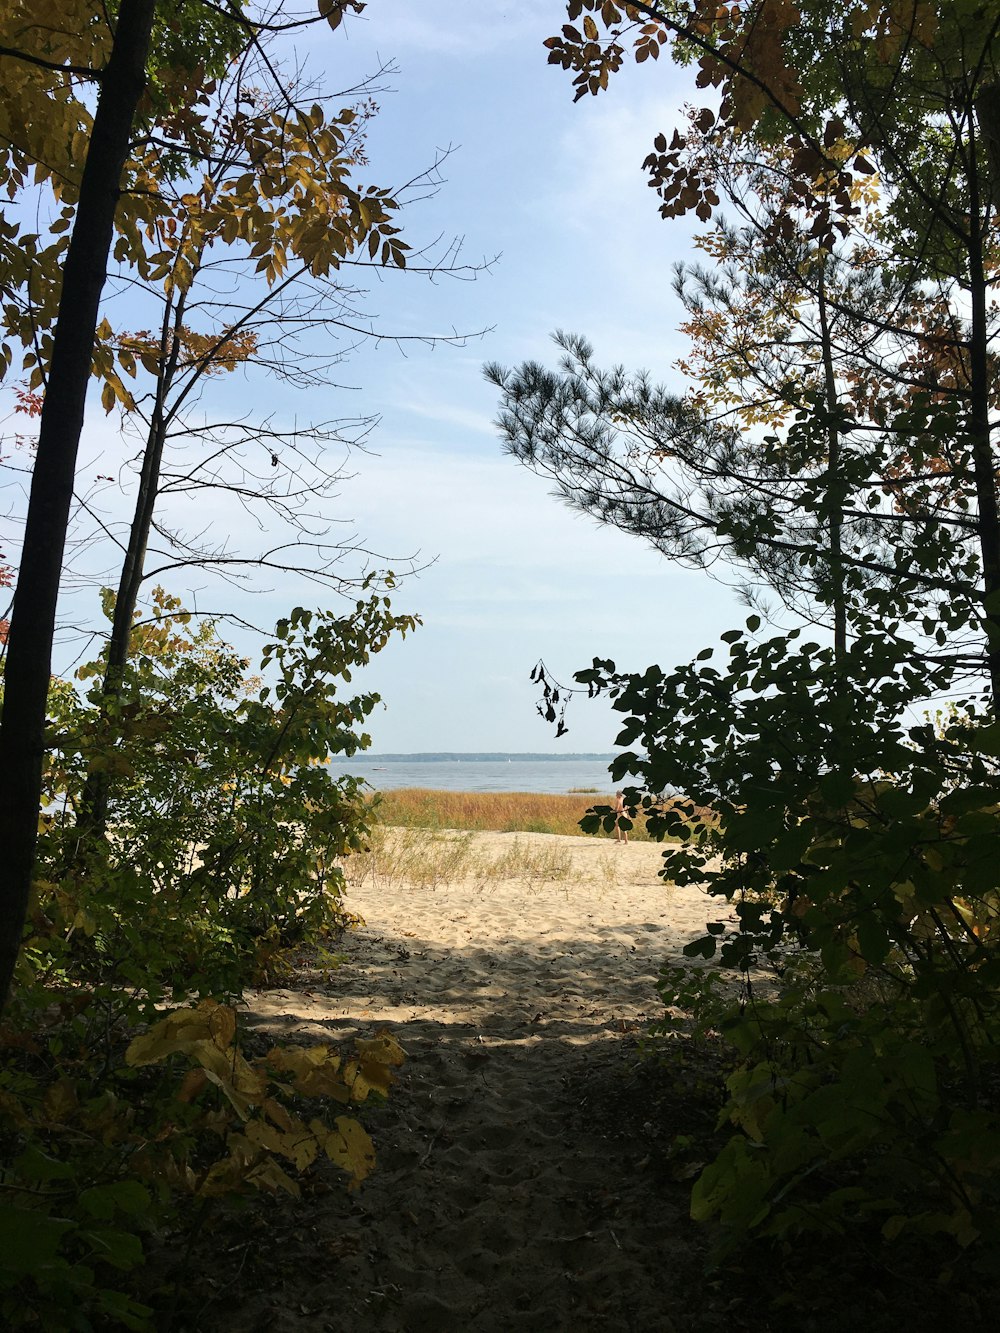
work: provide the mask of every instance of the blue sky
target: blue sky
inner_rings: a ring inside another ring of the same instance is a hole
[[[396,66],[377,98],[382,110],[370,129],[368,180],[393,187],[415,176],[450,147],[439,191],[403,214],[407,240],[460,237],[466,261],[497,260],[472,283],[389,274],[374,283],[367,307],[385,334],[491,331],[461,347],[383,344],[364,346],[336,373],[342,387],[299,395],[252,380],[226,390],[248,401],[257,393],[280,413],[316,418],[375,412],[382,418],[365,454],[353,455],[337,512],[370,548],[396,560],[413,554],[428,567],[402,584],[395,608],[422,614],[424,628],[384,652],[362,677],[386,702],[370,725],[376,750],[608,750],[617,728],[608,708],[581,700],[570,712],[570,734],[559,741],[536,714],[529,672],[539,656],[564,680],[597,655],[634,668],[686,661],[746,615],[733,593],[707,576],[673,567],[637,542],[572,514],[547,493],[546,484],[502,455],[493,425],[497,392],[481,378],[484,361],[555,360],[549,337],[556,328],[587,335],[601,361],[644,367],[682,387],[670,366],[684,350],[678,304],[670,289],[671,264],[693,256],[688,225],[660,220],[640,168],[655,132],[672,128],[693,88],[692,74],[669,64],[623,71],[606,95],[573,104],[569,76],[547,65],[542,41],[565,20],[558,0],[478,0],[473,4],[372,0],[364,16],[336,35],[309,38],[308,65],[328,88],[350,87],[388,61]],[[268,588],[225,593],[225,600],[258,622],[318,599],[311,585],[270,581]],[[120,448],[112,421],[90,412],[84,464],[93,471]],[[169,588],[188,599],[219,602],[206,580],[175,577]],[[236,506],[221,503],[211,517],[222,527],[246,521]],[[66,612],[76,623],[87,614],[77,591]]]
[[[564,19],[560,4],[492,3],[467,5],[376,0],[339,50],[395,60],[398,70],[371,135],[372,174],[404,178],[439,149],[453,147],[437,197],[411,212],[414,230],[463,236],[466,258],[501,257],[475,284],[444,283],[421,294],[409,283],[387,283],[374,296],[387,325],[401,319],[411,328],[493,328],[464,349],[416,349],[403,361],[387,346],[360,356],[350,366],[383,419],[373,445],[381,457],[364,460],[345,495],[362,533],[379,549],[437,556],[435,565],[403,586],[396,602],[423,613],[425,624],[415,637],[385,652],[371,673],[388,706],[372,725],[379,749],[608,749],[617,729],[607,708],[581,700],[570,710],[570,733],[556,744],[551,728],[535,715],[529,671],[539,656],[564,680],[596,655],[633,667],[686,661],[744,615],[730,591],[707,577],[670,565],[635,541],[572,514],[549,495],[546,484],[501,455],[493,423],[497,392],[481,378],[482,361],[555,360],[549,336],[556,327],[586,334],[603,360],[649,367],[666,380],[685,343],[675,331],[681,314],[670,287],[671,264],[692,255],[689,228],[661,221],[639,166],[657,129],[672,126],[690,90],[690,74],[673,66],[625,71],[604,97],[573,103],[569,77],[548,65],[542,42]]]

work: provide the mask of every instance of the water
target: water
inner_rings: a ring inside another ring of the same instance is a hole
[[[405,787],[416,787],[455,791],[496,792],[518,791],[549,794],[564,794],[574,788],[591,788],[605,796],[614,790],[608,770],[612,755],[592,755],[528,758],[521,754],[485,758],[475,755],[432,758],[420,755],[381,756],[361,755],[334,762],[333,771],[364,777],[375,789],[388,790]]]

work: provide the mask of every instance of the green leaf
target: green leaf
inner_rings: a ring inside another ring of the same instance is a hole
[[[91,1257],[94,1262],[106,1263],[121,1271],[129,1271],[142,1264],[144,1257],[141,1241],[137,1235],[114,1228],[94,1228],[80,1231],[80,1238],[91,1246]]]
[[[16,1164],[18,1175],[28,1180],[43,1182],[72,1179],[76,1173],[70,1163],[56,1159],[46,1154],[34,1143],[30,1143],[17,1160]]]
[[[82,1192],[79,1197],[79,1205],[93,1217],[100,1220],[110,1220],[117,1211],[129,1215],[140,1215],[150,1210],[152,1201],[148,1190],[140,1182],[133,1180],[123,1180],[105,1185],[92,1187]]]
[[[75,1230],[76,1224],[71,1220],[53,1217],[41,1211],[0,1203],[0,1270],[17,1274],[38,1272],[55,1259],[63,1238],[69,1232]]]
[[[860,955],[868,963],[873,966],[880,966],[888,955],[892,946],[885,925],[873,911],[865,912],[857,924],[856,930]]]

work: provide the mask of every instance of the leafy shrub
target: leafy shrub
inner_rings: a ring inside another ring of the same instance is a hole
[[[277,678],[271,683],[246,679],[247,663],[218,638],[211,623],[196,629],[176,601],[159,593],[151,625],[139,626],[135,652],[113,698],[102,692],[100,662],[79,673],[98,680],[87,699],[65,685],[53,690],[51,749],[47,772],[47,805],[39,854],[39,894],[26,954],[44,974],[66,964],[78,980],[131,981],[151,994],[237,994],[248,979],[265,977],[282,949],[336,924],[343,885],[341,859],[364,845],[370,815],[361,780],[329,772],[335,755],[351,755],[370,742],[358,729],[377,702],[377,695],[338,698],[336,685],[413,619],[391,616],[384,598],[360,601],[348,616],[297,610],[279,625],[261,660],[261,671]],[[91,838],[81,817],[87,779],[96,769],[111,776],[108,838]]]
[[[738,928],[717,921],[684,952],[732,969],[743,981],[738,995],[712,968],[665,972],[662,989],[666,1005],[727,1036],[734,1052],[722,1121],[733,1133],[693,1188],[692,1213],[718,1224],[724,1252],[750,1234],[789,1243],[811,1232],[829,1237],[867,1226],[886,1244],[934,1242],[940,1268],[992,1272],[1000,1230],[1000,891],[996,855],[1000,825],[1000,728],[970,701],[947,730],[912,723],[904,710],[938,681],[885,633],[859,635],[845,662],[793,635],[758,643],[732,632],[727,670],[708,664],[711,652],[669,676],[653,668],[642,676],[616,676],[610,663],[598,663],[580,679],[617,692],[615,707],[629,715],[618,743],[643,747],[618,761],[616,777],[632,772],[643,784],[627,792],[655,836],[670,832],[679,840],[665,852],[664,876],[676,883],[704,883],[735,906]],[[672,784],[690,799],[658,810],[644,794]]]
[[[353,1117],[301,1112],[316,1097],[347,1105],[388,1089],[391,1068],[403,1055],[387,1035],[362,1044],[349,1060],[325,1048],[278,1047],[252,1062],[239,1049],[232,1001],[248,983],[279,974],[289,945],[318,940],[341,923],[342,859],[365,844],[371,807],[358,779],[330,775],[330,762],[370,743],[360,727],[378,700],[372,693],[339,699],[339,683],[414,619],[394,616],[381,596],[359,601],[347,615],[297,610],[280,623],[260,662],[262,678],[247,678],[247,664],[204,623],[198,628],[175,600],[158,591],[150,620],[134,627],[134,653],[113,693],[102,688],[102,662],[81,670],[81,680],[93,682],[86,697],[64,681],[53,683],[35,892],[11,1001],[0,1030],[0,1242],[0,1323],[71,1329],[150,1327],[150,1312],[132,1297],[127,1274],[144,1260],[144,1236],[167,1225],[191,1225],[193,1209],[224,1193],[254,1189],[299,1190],[294,1176],[325,1155],[360,1183],[374,1160],[369,1138]],[[88,825],[86,792],[94,773],[107,775],[108,835]],[[165,1002],[183,1003],[163,1017]]]
[[[92,1048],[71,1038],[85,1035],[83,1025],[52,1022],[8,1052],[0,1077],[5,1169],[0,1180],[0,1312],[6,1327],[92,1329],[95,1319],[141,1330],[150,1327],[151,1311],[121,1290],[121,1277],[144,1261],[143,1236],[223,1195],[250,1189],[299,1193],[298,1176],[323,1155],[346,1173],[354,1189],[374,1167],[374,1147],[355,1118],[338,1114],[331,1125],[319,1112],[306,1119],[291,1102],[363,1103],[372,1092],[385,1096],[404,1052],[387,1033],[356,1044],[355,1056],[346,1060],[327,1046],[277,1046],[249,1062],[236,1044],[236,1011],[207,999],[196,1007],[177,1009],[132,1040],[124,1052],[103,1052],[114,1061],[109,1069],[96,1062]]]

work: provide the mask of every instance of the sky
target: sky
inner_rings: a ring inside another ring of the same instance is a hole
[[[684,663],[747,615],[732,590],[705,575],[673,566],[632,538],[573,514],[548,493],[547,483],[502,454],[494,424],[498,393],[482,377],[483,362],[556,361],[550,337],[556,328],[588,336],[600,364],[623,363],[682,389],[672,364],[686,349],[676,329],[683,315],[670,287],[672,264],[695,258],[688,224],[660,219],[640,166],[656,132],[674,128],[685,100],[696,97],[692,73],[668,63],[625,69],[602,96],[573,103],[570,76],[548,65],[542,42],[566,19],[559,0],[476,0],[476,4],[375,0],[337,34],[313,33],[298,54],[327,88],[349,88],[387,64],[369,137],[365,179],[395,187],[415,177],[447,151],[438,190],[402,214],[409,243],[459,239],[464,262],[489,266],[471,282],[387,273],[374,283],[365,307],[388,340],[362,346],[336,372],[337,385],[298,393],[251,379],[219,389],[241,403],[257,396],[284,419],[377,414],[367,453],[352,454],[333,516],[397,570],[412,556],[422,571],[401,581],[393,608],[423,617],[418,633],[390,646],[353,682],[381,692],[384,703],[368,724],[375,751],[609,751],[619,724],[604,702],[574,701],[562,739],[536,713],[530,671],[540,657],[563,682],[598,655],[626,668]],[[289,579],[219,591],[201,574],[180,573],[164,582],[191,605],[220,604],[257,623],[272,622],[292,606],[328,601],[312,585]],[[122,454],[114,418],[103,418],[94,401],[85,434],[82,472],[95,475]],[[94,614],[95,597],[76,580],[64,604],[64,618],[75,626]],[[219,533],[248,522],[239,505],[218,497],[210,518]],[[394,342],[389,335],[474,333],[460,346]],[[79,637],[64,636],[63,666],[79,651]],[[252,656],[255,644],[235,639]]]

